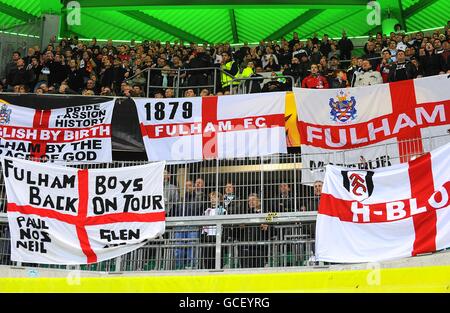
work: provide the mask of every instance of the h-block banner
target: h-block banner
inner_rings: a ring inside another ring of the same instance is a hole
[[[340,89],[329,89],[325,90],[296,88],[295,92],[298,117],[298,126],[301,137],[302,163],[305,170],[302,173],[302,182],[307,183],[323,178],[323,167],[327,164],[341,165],[359,169],[373,169],[407,161],[411,158],[449,141],[448,131],[450,127],[450,78],[446,75],[435,76],[372,86]],[[427,139],[434,136],[433,142]]]
[[[318,212],[316,230],[316,260],[331,262],[374,262],[412,256],[436,251],[450,247],[450,143],[411,161],[371,171],[345,168],[327,164],[325,178]]]
[[[95,162],[112,162],[111,123],[115,101],[110,101],[101,103],[47,110],[40,110],[9,104],[4,102],[0,102],[0,156],[10,157],[40,161],[82,163]]]
[[[276,92],[274,93],[226,96],[219,96],[167,99],[134,99],[136,105],[146,150],[149,161],[167,160],[168,161],[214,159],[263,156],[278,153],[287,153],[287,147],[285,131],[285,114],[286,92]]]
[[[163,193],[163,182],[164,162],[132,167],[100,169],[77,169],[9,158],[4,158],[2,165],[8,201],[7,212],[11,236],[11,261],[47,264],[89,264],[111,259],[142,247],[147,241],[163,234],[165,230],[165,215]]]

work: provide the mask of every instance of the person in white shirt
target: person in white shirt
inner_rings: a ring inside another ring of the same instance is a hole
[[[371,63],[367,60],[364,60],[362,66],[363,72],[359,73],[356,77],[354,85],[355,87],[364,86],[368,86],[378,84],[382,84],[383,80],[381,74],[377,71],[373,71],[371,67]]]
[[[204,268],[209,269],[213,269],[215,264],[215,246],[216,238],[217,230],[217,226],[204,226],[202,229],[202,242],[209,245],[203,249],[204,253],[202,258],[204,262]],[[213,191],[209,195],[210,206],[205,210],[204,215],[207,216],[226,215],[227,211],[223,205],[223,197],[221,193]]]

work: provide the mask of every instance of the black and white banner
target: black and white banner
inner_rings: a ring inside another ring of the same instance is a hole
[[[10,104],[3,101],[0,104],[0,155],[3,156],[44,161],[82,163],[91,162],[112,162],[111,134],[111,121],[115,102],[111,101],[95,104],[47,110],[38,110]]]
[[[143,246],[147,241],[164,233],[165,229],[165,215],[163,193],[163,182],[164,162],[132,167],[108,169],[77,169],[4,157],[3,167],[8,203],[8,217],[11,235],[11,261],[50,264],[80,264],[95,263],[120,256]]]

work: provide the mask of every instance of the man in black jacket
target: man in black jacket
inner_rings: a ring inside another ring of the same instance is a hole
[[[211,58],[205,51],[203,45],[196,48],[196,52],[189,62],[189,68],[194,69],[206,68],[212,66],[212,62]],[[197,86],[206,86],[208,83],[208,70],[195,70],[188,72],[188,86],[192,87]]]
[[[338,42],[338,48],[340,52],[340,56],[341,60],[350,60],[351,58],[351,54],[354,47],[352,42],[347,36],[345,31],[342,32],[342,37]],[[343,64],[343,68],[344,67],[348,66],[349,62],[345,62],[345,64]]]
[[[82,89],[84,84],[83,75],[78,68],[77,64],[75,60],[71,60],[69,63],[70,70],[69,71],[67,83],[68,83],[69,88],[78,93],[81,93],[81,89]]]
[[[403,80],[414,79],[417,75],[417,71],[414,65],[410,62],[406,60],[405,53],[402,49],[397,52],[397,61],[393,64],[391,66],[389,73],[389,82],[401,81]]]
[[[18,59],[17,61],[16,68],[11,70],[8,74],[7,77],[7,85],[11,86],[12,87],[18,85],[28,85],[33,79],[33,73],[32,71],[25,68],[25,64],[23,59]]]

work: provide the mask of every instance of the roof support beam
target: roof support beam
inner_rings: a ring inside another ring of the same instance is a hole
[[[229,12],[230,21],[232,33],[233,35],[233,42],[235,43],[239,43],[239,39],[238,34],[236,21],[234,9],[230,9]]]
[[[99,21],[113,27],[129,33],[144,39],[145,35],[141,33],[138,33],[128,28],[123,27],[113,23],[115,22],[113,21],[109,21],[102,19],[101,18],[97,16],[93,16],[85,12],[83,12],[83,14]]]
[[[424,9],[438,1],[436,0],[422,0],[418,2],[405,10],[404,10],[403,14],[403,18],[406,20],[407,19],[419,11]]]
[[[305,35],[306,39],[307,38],[311,36],[315,34],[313,33],[320,33],[318,32],[328,28],[329,27],[335,24],[336,23],[333,19],[333,21],[327,24],[322,26],[320,29],[316,30],[313,32]],[[361,12],[361,10],[351,11],[350,13],[340,17],[340,20],[345,20],[352,16]],[[364,11],[366,11],[366,9],[364,6]]]
[[[205,40],[167,23],[154,17],[139,11],[119,11],[124,15],[134,19],[145,24],[152,26],[177,38],[179,38],[185,41],[200,43],[207,41]]]
[[[398,0],[399,14],[399,20],[402,27],[402,30],[407,31],[406,26],[407,28],[404,16],[404,12],[402,4],[402,0]]]
[[[268,7],[266,6],[278,7],[283,6],[291,8],[297,7],[310,8],[342,8],[360,6],[367,6],[367,0],[341,0],[337,1],[323,0],[217,0],[213,1],[209,0],[191,0],[188,2],[184,0],[129,0],[125,1],[121,0],[78,0],[82,9],[100,9],[127,10],[136,10],[153,9],[157,8],[202,6],[206,8],[225,8],[232,9],[246,7]],[[64,5],[71,0],[65,0]]]
[[[290,22],[274,32],[268,36],[267,36],[266,40],[276,40],[282,37],[303,25],[316,16],[324,11],[325,10],[319,9],[311,9],[304,12],[298,16]]]
[[[31,21],[37,19],[38,17],[9,5],[4,3],[0,2],[0,11],[5,14],[25,22]]]

